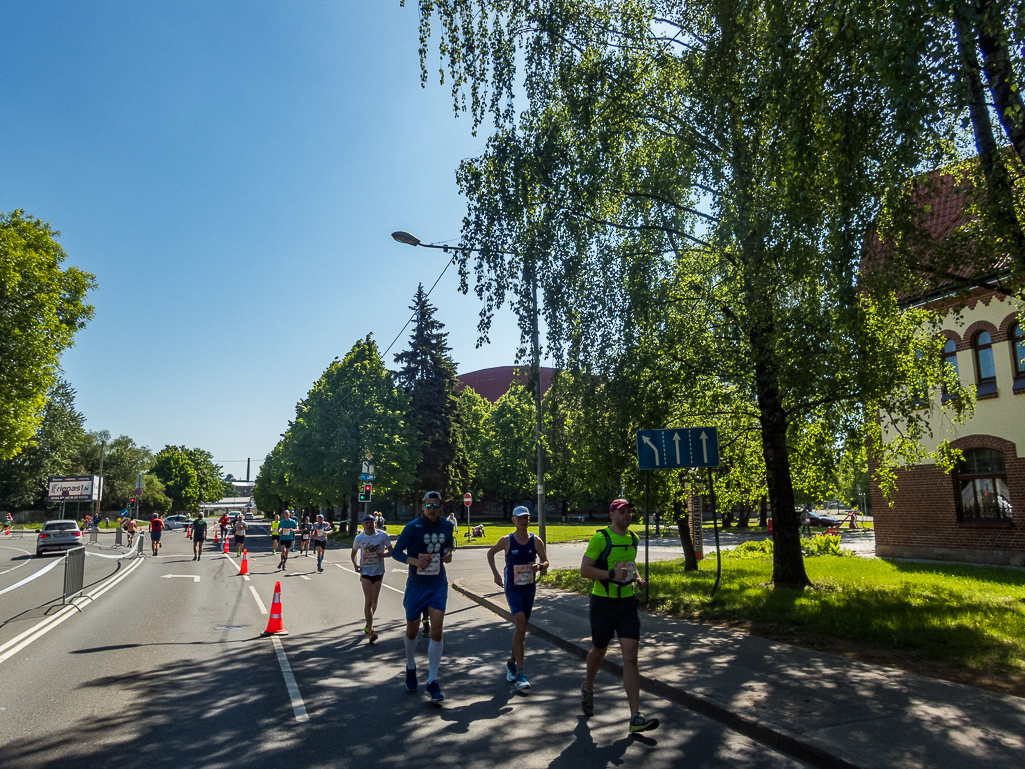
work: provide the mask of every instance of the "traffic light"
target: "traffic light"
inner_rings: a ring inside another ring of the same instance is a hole
[[[135,497],[131,497],[128,502],[127,507],[128,511],[132,509],[135,503]]]
[[[372,484],[368,482],[364,483],[359,497],[360,502],[370,502],[372,498]]]

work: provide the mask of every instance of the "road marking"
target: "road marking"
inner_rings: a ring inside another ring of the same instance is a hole
[[[2,575],[21,567],[26,565],[32,562],[31,560],[27,560],[17,565],[0,573]],[[31,555],[30,551],[26,551],[21,548],[17,548],[4,546],[0,546],[0,549],[5,549],[14,550],[23,553],[27,555]]]
[[[297,575],[299,576],[303,579],[307,581],[311,581],[311,577],[304,575]]]
[[[5,661],[37,639],[44,635],[80,610],[79,606],[72,602],[50,617],[44,619],[35,625],[4,644],[0,646],[0,664]],[[121,574],[117,574],[111,577],[103,584],[91,593],[80,597],[84,600],[93,601],[125,579],[145,561],[137,559],[128,566]],[[63,559],[59,559],[54,563],[58,563]]]
[[[259,608],[261,614],[267,615],[268,611],[265,605],[259,596],[255,586],[251,585],[250,584],[249,588],[253,596],[256,601]]]
[[[200,575],[185,575],[169,574],[165,574],[160,578],[189,578],[193,579],[194,583],[200,582]]]
[[[398,593],[404,595],[404,590],[401,590],[384,583],[382,579],[381,586]],[[353,570],[343,566],[340,564],[334,564],[345,571],[355,575],[359,576],[359,574]]]
[[[309,718],[303,701],[280,640],[278,636],[274,635],[271,638],[276,651],[278,661],[281,668],[297,722],[308,722]]]
[[[248,575],[243,575],[245,581],[250,582],[251,580],[250,576]]]
[[[0,595],[14,590],[41,576],[51,570],[64,561],[66,556],[62,556],[61,558],[56,559],[51,563],[36,573],[0,591]]]

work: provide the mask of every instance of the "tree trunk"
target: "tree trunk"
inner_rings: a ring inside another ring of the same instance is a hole
[[[981,15],[978,28],[978,41],[984,60],[984,69],[999,119],[1019,158],[1025,157],[1025,108],[1014,73],[1008,46],[1008,36],[1000,4],[994,0],[980,0],[978,7]]]
[[[689,516],[685,505],[678,500],[673,500],[673,507],[674,519],[676,523],[681,541],[685,557],[685,562],[684,571],[694,571],[698,570],[698,563],[694,546],[691,536]]]

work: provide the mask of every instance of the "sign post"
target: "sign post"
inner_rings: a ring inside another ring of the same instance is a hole
[[[469,539],[472,532],[470,516],[471,516],[470,510],[472,503],[472,495],[470,492],[466,492],[463,496],[463,502],[466,509],[467,533],[467,538]]]
[[[715,513],[716,506],[712,470],[720,464],[718,435],[716,427],[698,427],[670,429],[643,430],[636,432],[636,443],[638,468],[645,471],[645,579],[648,579],[648,544],[650,520],[649,504],[649,471],[654,470],[707,467],[713,513],[717,560],[716,578],[712,590],[712,597],[717,592],[721,575],[721,557],[717,524]],[[696,530],[700,534],[700,511]]]

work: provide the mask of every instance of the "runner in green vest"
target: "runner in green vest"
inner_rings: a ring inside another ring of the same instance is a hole
[[[600,530],[591,538],[581,562],[580,572],[582,577],[594,580],[590,604],[590,620],[592,636],[592,647],[586,660],[586,677],[581,689],[581,707],[586,717],[594,715],[594,681],[613,636],[617,635],[623,658],[623,682],[630,710],[629,732],[634,733],[656,729],[659,724],[657,719],[647,717],[640,710],[638,656],[640,625],[637,600],[634,594],[634,585],[643,591],[647,583],[637,575],[636,561],[638,537],[630,531],[632,505],[624,499],[617,499],[610,504],[610,526]]]
[[[272,542],[272,553],[276,553],[278,548],[280,532],[279,533],[280,521],[280,514],[275,513],[273,520],[270,525],[270,531]]]

